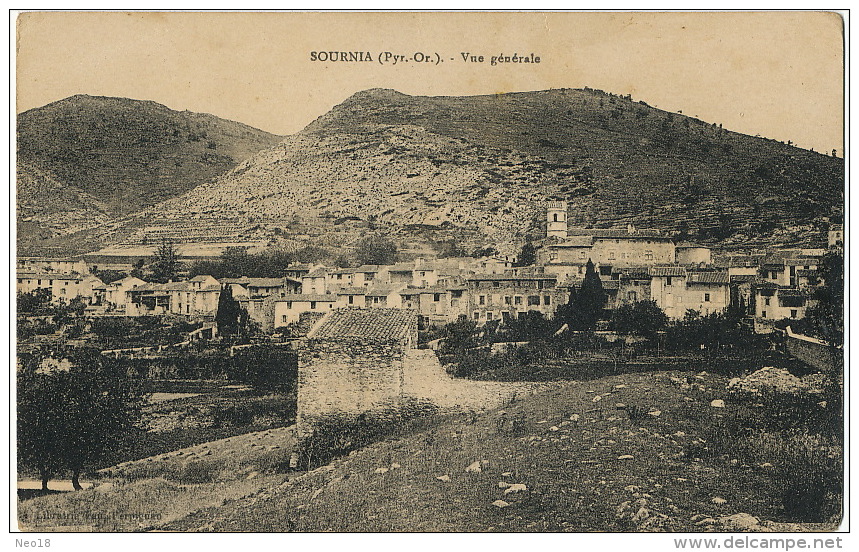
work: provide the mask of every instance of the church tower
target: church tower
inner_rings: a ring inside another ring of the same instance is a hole
[[[567,202],[563,201],[549,201],[547,204],[547,237],[567,238]]]

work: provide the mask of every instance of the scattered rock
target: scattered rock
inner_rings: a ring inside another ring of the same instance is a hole
[[[712,401],[711,400],[710,406],[716,408],[724,408],[725,404],[724,400],[720,399],[716,399]]]
[[[559,427],[557,426],[552,426],[551,428],[550,426],[550,431],[552,431],[554,432],[559,430]]]
[[[714,525],[717,523],[716,520],[710,517],[706,517],[694,523],[697,526],[705,526]]]
[[[747,513],[742,512],[733,515],[720,517],[718,520],[726,529],[738,531],[741,530],[754,530],[759,528],[761,520]]]
[[[513,475],[513,472],[503,472],[501,475],[505,477],[508,477]]]
[[[613,388],[614,390],[627,388],[627,385],[625,384],[620,384],[613,386]]]
[[[764,462],[766,463],[759,464],[759,467],[764,468],[772,468],[773,466],[774,465],[768,462]]]
[[[436,479],[437,479],[444,482],[450,482],[451,480],[449,476],[447,475],[443,475],[441,476],[437,476]]]
[[[625,487],[624,486],[624,490],[628,492],[632,492],[634,493],[639,491],[641,487],[634,485],[629,485]]]
[[[597,395],[593,397],[592,402],[596,403],[597,402],[598,402],[603,398],[599,395]]]
[[[465,471],[469,473],[480,473],[482,472],[481,463],[480,461],[476,461],[466,467]]]
[[[615,406],[615,408],[619,410],[623,410],[626,409],[626,405],[623,403],[616,403]]]
[[[618,460],[630,460],[634,458],[634,456],[632,455],[628,455],[628,454],[626,455],[622,455],[617,457]]]
[[[492,501],[492,505],[497,507],[500,508],[504,508],[509,506],[510,505],[508,502],[499,499],[493,502]]]
[[[383,474],[388,472],[389,470],[389,468],[379,467],[374,470],[374,473],[379,474]]]
[[[507,487],[504,492],[505,495],[516,492],[522,492],[527,491],[527,486],[524,484],[520,484],[512,484]]]
[[[501,489],[507,488],[511,486],[511,484],[503,481],[499,481],[497,485],[498,487],[499,488],[503,488]]]
[[[392,463],[390,467],[392,469],[402,468],[400,467],[402,466],[398,463]]]
[[[255,471],[251,471],[246,477],[246,479],[252,479],[258,476],[259,474],[259,472]]]
[[[718,505],[723,505],[727,503],[727,500],[723,498],[719,497],[715,497],[711,499],[711,503]]]
[[[661,415],[661,411],[657,410],[655,410],[648,412],[648,414],[653,417],[657,417]]]

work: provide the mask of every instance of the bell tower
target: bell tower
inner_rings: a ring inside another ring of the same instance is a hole
[[[567,238],[567,202],[563,201],[549,201],[547,204],[547,237]]]

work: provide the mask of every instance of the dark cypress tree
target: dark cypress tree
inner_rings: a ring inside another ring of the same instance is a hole
[[[594,328],[602,313],[606,300],[606,296],[600,279],[590,258],[586,266],[586,273],[581,286],[575,296],[571,293],[570,319],[569,323],[572,330],[586,330]]]
[[[219,299],[218,306],[215,318],[219,333],[229,335],[233,335],[238,331],[242,310],[238,302],[233,298],[230,285],[224,285],[220,294]]]

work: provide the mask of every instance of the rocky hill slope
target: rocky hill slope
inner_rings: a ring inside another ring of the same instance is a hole
[[[634,224],[679,233],[691,239],[724,245],[810,245],[823,238],[821,218],[838,212],[843,202],[844,159],[726,130],[719,125],[653,108],[645,103],[595,90],[556,90],[467,97],[426,97],[405,95],[392,90],[374,89],[357,93],[285,141],[260,152],[224,174],[136,216],[149,225],[171,227],[181,220],[192,220],[196,228],[232,224],[264,234],[347,244],[369,228],[380,227],[402,239],[432,243],[452,239],[465,244],[492,244],[514,252],[525,238],[542,236],[545,200],[568,200],[572,224],[602,226]]]
[[[18,220],[44,229],[48,234],[67,233],[78,229],[83,220],[92,225],[103,222],[106,217],[129,214],[185,192],[227,171],[260,150],[276,144],[283,138],[242,124],[206,114],[175,111],[154,102],[118,98],[77,95],[19,114],[17,118],[18,171]]]
[[[544,199],[565,199],[571,203],[571,220],[581,225],[635,224],[685,232],[700,240],[722,240],[734,236],[739,241],[769,236],[777,229],[809,224],[837,208],[843,200],[843,160],[770,140],[734,133],[696,119],[655,109],[633,99],[591,90],[557,90],[471,97],[415,97],[388,90],[367,90],[351,97],[286,141],[251,158],[226,175],[162,206],[167,210],[213,216],[252,214],[264,218],[290,213],[331,220],[354,218],[385,224],[467,228],[497,242],[521,240],[528,232],[539,234]]]

